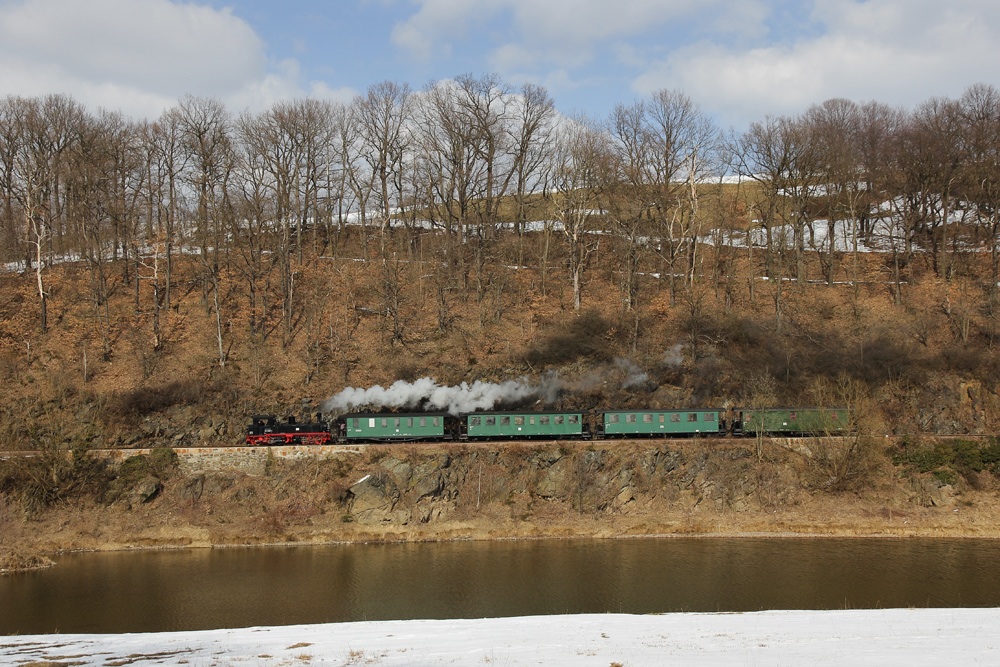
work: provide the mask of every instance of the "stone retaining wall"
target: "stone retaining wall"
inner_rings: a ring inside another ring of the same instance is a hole
[[[317,457],[333,457],[348,453],[357,453],[361,450],[357,446],[343,445],[285,445],[266,447],[222,447],[174,448],[181,471],[186,474],[206,470],[237,470],[250,474],[260,474],[264,472],[269,459],[296,460]],[[92,455],[120,463],[131,456],[147,455],[153,450],[147,449],[118,449],[114,450],[89,450]]]

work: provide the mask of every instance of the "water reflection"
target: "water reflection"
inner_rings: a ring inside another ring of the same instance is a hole
[[[203,550],[71,555],[61,558],[55,569],[0,578],[0,633],[156,631],[387,619],[513,616],[557,613],[711,611],[900,607],[1000,606],[999,542],[961,540],[722,539],[652,539],[374,545]]]

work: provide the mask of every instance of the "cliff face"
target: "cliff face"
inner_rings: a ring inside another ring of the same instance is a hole
[[[453,517],[467,517],[483,507],[507,508],[511,518],[528,518],[532,510],[544,506],[585,514],[619,514],[654,500],[674,501],[693,506],[707,499],[721,498],[713,473],[717,461],[726,461],[735,471],[742,467],[737,463],[751,455],[744,447],[684,452],[665,446],[588,447],[543,445],[536,448],[523,447],[496,449],[477,447],[429,456],[411,455],[401,458],[390,452],[378,460],[361,466],[372,471],[347,489],[343,503],[351,519],[367,525],[440,521]]]
[[[863,451],[850,451],[857,443],[848,439],[769,441],[766,445],[752,441],[627,442],[594,444],[516,445],[498,449],[484,446],[471,446],[428,455],[413,449],[402,455],[391,449],[374,450],[368,461],[358,460],[357,468],[367,473],[346,488],[342,503],[349,519],[367,525],[420,523],[470,517],[483,507],[506,508],[509,519],[529,519],[537,513],[561,512],[595,517],[634,516],[652,513],[728,512],[756,512],[794,505],[813,492],[857,490],[880,477],[883,456],[871,444]],[[838,457],[845,459],[838,469],[829,463]]]

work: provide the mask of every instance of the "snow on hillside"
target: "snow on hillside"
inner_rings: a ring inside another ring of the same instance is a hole
[[[636,615],[577,615],[465,620],[422,620],[352,623],[149,634],[105,635],[37,635],[0,638],[0,664],[145,665],[422,665],[582,665],[635,667],[645,665],[881,665],[1000,664],[1000,609],[886,609],[834,611],[771,611],[748,613]]]
[[[900,208],[899,202],[887,201],[878,207],[879,216],[874,220],[869,234],[862,235],[855,220],[835,220],[832,225],[827,219],[811,220],[805,225],[803,243],[804,250],[829,252],[831,243],[836,252],[888,252],[894,249],[901,250],[907,233],[898,212]],[[755,221],[755,226],[746,231],[726,229],[712,229],[697,239],[700,243],[743,248],[748,246],[767,247],[767,231]],[[342,221],[333,222],[332,227],[366,225],[371,228],[378,228],[381,224],[377,213],[370,213],[364,219],[357,211],[344,214]],[[409,227],[431,231],[443,231],[443,223],[422,219],[410,219],[394,218],[389,221],[391,227]],[[770,231],[772,244],[791,248],[794,244],[794,228],[790,225],[774,225]],[[564,224],[557,220],[537,220],[521,223],[525,232],[541,233],[546,230],[558,233],[564,232]],[[933,213],[939,218],[947,218],[949,224],[965,223],[969,215],[968,206],[956,206],[945,216],[938,202]],[[76,252],[49,257],[45,260],[52,264],[84,261],[84,257]],[[26,273],[26,262],[22,260],[0,263],[0,272]],[[200,247],[178,243],[173,248],[174,254],[198,255],[201,251]],[[140,254],[148,259],[158,252],[162,255],[164,249],[144,244],[139,250]],[[590,227],[588,234],[613,235],[614,230]],[[643,236],[634,240],[651,246],[661,242],[656,238]],[[599,210],[587,210],[587,215],[600,216],[606,212]],[[107,257],[117,256],[109,246],[104,252]],[[502,227],[513,229],[514,223],[502,223]],[[400,215],[406,212],[397,208],[393,213]]]

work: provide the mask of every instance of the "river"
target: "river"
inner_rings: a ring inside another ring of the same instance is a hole
[[[951,539],[715,538],[647,538],[615,540],[563,540],[234,548],[60,555],[53,569],[0,577],[0,634],[148,632],[389,619],[494,617],[612,612],[737,611],[772,609],[820,609],[1000,606],[1000,541]]]

